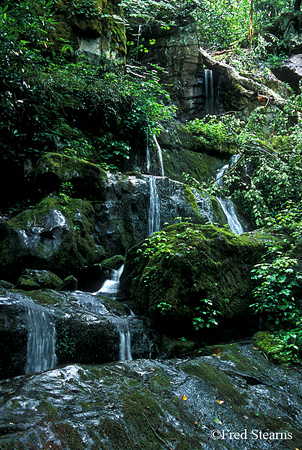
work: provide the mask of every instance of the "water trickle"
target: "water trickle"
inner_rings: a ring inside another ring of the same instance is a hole
[[[106,297],[115,298],[113,299],[117,298],[120,282],[120,278],[123,271],[124,265],[123,265],[117,270],[112,269],[110,276],[110,278],[106,280],[98,291],[92,294],[95,295],[100,294]]]
[[[129,323],[126,317],[123,320],[119,322],[117,326],[120,338],[120,361],[132,360],[131,347],[131,336],[129,327]]]
[[[160,176],[164,176],[164,167],[163,163],[162,150],[159,144],[155,135],[153,135],[153,139],[156,145],[158,156],[159,163],[160,169]]]
[[[136,60],[138,60],[139,50],[140,41],[140,37],[141,33],[142,25],[139,25],[138,27],[137,42]]]
[[[150,176],[150,197],[149,218],[149,235],[150,235],[155,232],[160,230],[160,204],[156,183],[156,177],[152,176]]]
[[[27,303],[28,340],[27,343],[27,359],[25,371],[26,374],[30,374],[55,368],[57,363],[57,358],[55,352],[56,334],[55,325],[51,316],[44,308],[33,303]]]
[[[223,186],[223,177],[227,170],[235,164],[238,160],[240,156],[240,154],[238,154],[232,156],[229,163],[225,164],[222,168],[217,171],[216,176],[216,182],[219,186]]]
[[[244,231],[242,226],[237,216],[234,204],[233,203],[230,199],[221,199],[217,198],[218,201],[226,217],[229,226],[232,232],[239,235],[243,233]]]
[[[205,68],[204,70],[205,90],[205,109],[206,113],[211,114],[215,113],[214,112],[214,87],[213,74],[212,70]]]

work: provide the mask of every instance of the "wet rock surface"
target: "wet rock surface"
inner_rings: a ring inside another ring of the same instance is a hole
[[[44,367],[45,360],[56,361],[56,364],[77,363],[98,364],[120,360],[121,330],[129,330],[132,343],[132,358],[147,358],[155,354],[152,331],[148,329],[144,319],[133,315],[127,306],[111,299],[106,299],[82,292],[64,293],[48,290],[21,292],[3,292],[0,297],[0,332],[3,347],[0,357],[1,369],[0,378],[7,378],[24,374],[27,366],[31,368],[30,373],[41,370],[40,367]],[[52,323],[53,337],[49,336],[50,332],[46,328],[46,318],[48,323]],[[35,354],[40,355],[40,362],[36,358]],[[33,357],[35,362],[28,362]],[[50,354],[51,350],[55,355]]]
[[[194,449],[286,449],[299,448],[302,443],[302,428],[301,423],[302,403],[300,390],[301,374],[297,371],[274,366],[249,343],[241,343],[213,348],[208,350],[208,355],[185,360],[141,360],[113,363],[100,366],[69,365],[34,375],[5,380],[0,383],[1,400],[0,409],[0,445],[2,449],[17,449],[36,450],[45,448],[83,450],[159,449],[167,448],[175,450]]]

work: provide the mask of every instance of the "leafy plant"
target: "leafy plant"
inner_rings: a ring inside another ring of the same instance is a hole
[[[217,315],[221,314],[220,312],[214,309],[213,308],[213,302],[209,299],[203,299],[201,300],[200,301],[201,305],[197,307],[195,307],[195,311],[197,316],[193,318],[193,325],[196,331],[205,327],[208,328],[219,325],[216,319]]]

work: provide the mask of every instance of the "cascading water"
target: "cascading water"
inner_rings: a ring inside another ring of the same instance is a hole
[[[132,360],[131,345],[131,337],[128,320],[124,319],[124,320],[119,323],[118,323],[117,327],[119,332],[120,340],[120,361]]]
[[[124,266],[123,264],[118,270],[116,270],[112,269],[110,276],[110,278],[106,280],[105,281],[101,287],[97,292],[93,293],[93,295],[97,295],[100,294],[106,297],[115,298],[117,297],[119,288],[120,281],[120,277],[122,273]]]
[[[149,218],[149,235],[150,235],[155,232],[160,230],[160,204],[156,183],[156,177],[152,176],[150,176],[150,197]]]
[[[214,87],[213,74],[212,70],[205,68],[204,71],[204,76],[205,84],[204,82],[205,90],[205,109],[206,113],[211,114],[215,113],[214,112]]]
[[[114,323],[116,324],[119,335],[120,343],[120,361],[132,360],[131,347],[131,336],[129,326],[129,317],[125,317],[121,318],[115,318]],[[118,295],[119,288],[120,282],[120,278],[124,268],[124,264],[117,270],[112,269],[110,279],[105,280],[101,288],[96,292],[93,295],[99,294],[113,299],[117,299]],[[130,317],[134,315],[132,313]]]
[[[27,349],[27,359],[25,371],[26,374],[30,374],[55,368],[57,363],[57,358],[55,353],[56,335],[55,325],[50,314],[42,307],[33,303],[26,303],[27,309],[28,334]]]
[[[139,25],[138,27],[137,42],[136,60],[138,60],[139,49],[140,41],[140,35],[141,33],[142,25]]]
[[[153,135],[153,139],[156,145],[158,156],[160,168],[160,175],[163,176],[164,176],[164,167],[163,163],[162,150],[155,135]]]
[[[216,176],[216,182],[219,186],[223,186],[223,177],[227,170],[235,164],[238,160],[240,156],[240,154],[238,154],[232,156],[229,163],[225,164],[222,168],[217,171]]]
[[[233,203],[230,199],[221,199],[217,198],[218,201],[226,217],[229,226],[232,232],[239,235],[243,233],[244,231],[242,226],[240,223],[236,213],[235,207]]]
[[[155,232],[160,230],[160,202],[157,190],[156,179],[155,175],[149,175],[150,195],[150,202],[148,218],[149,228],[148,233],[150,235]],[[153,135],[153,139],[156,145],[160,167],[161,176],[164,176],[164,171],[162,153],[160,146],[157,140],[155,135]],[[147,157],[147,170],[150,174],[151,162],[151,158],[150,149],[147,141],[146,155]]]

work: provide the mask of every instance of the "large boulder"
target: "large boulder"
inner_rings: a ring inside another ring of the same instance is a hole
[[[0,272],[3,279],[16,279],[26,268],[35,269],[47,269],[54,272],[59,276],[67,276],[80,270],[84,266],[94,262],[100,257],[92,236],[93,228],[93,207],[88,201],[67,198],[62,200],[56,197],[48,197],[42,201],[34,208],[25,211],[4,223],[1,229],[0,252]]]
[[[78,158],[56,153],[47,153],[38,160],[35,169],[35,188],[43,194],[56,193],[62,192],[72,197],[91,199],[104,199],[104,191],[107,178],[106,172],[98,166],[89,162],[82,160]]]
[[[224,229],[211,225],[206,226],[182,223],[169,227],[138,244],[127,253],[124,270],[121,279],[121,286],[128,304],[134,312],[147,314],[159,330],[174,336],[194,336],[193,324],[198,328],[207,329],[206,333],[202,333],[201,337],[207,339],[237,338],[241,335],[251,335],[257,325],[253,319],[249,307],[251,299],[252,282],[250,276],[250,270],[265,251],[264,241],[248,235],[236,235]],[[214,320],[219,324],[211,330]]]
[[[113,361],[118,361],[122,358],[146,358],[157,354],[157,348],[154,344],[154,336],[157,343],[157,336],[147,328],[148,320],[141,317],[134,316],[127,307],[112,299],[107,299],[83,292],[65,293],[50,290],[20,291],[12,290],[8,291],[0,290],[0,333],[2,348],[0,356],[0,379],[12,377],[28,373],[32,373],[53,368],[60,365],[72,362],[80,362],[90,364],[100,364]],[[131,349],[131,355],[121,351],[122,340],[127,338]]]
[[[58,276],[51,272],[46,270],[40,270],[26,269],[22,274],[18,281],[17,286],[19,289],[26,290],[42,289],[45,288],[54,289],[58,287],[62,282],[62,281]]]

